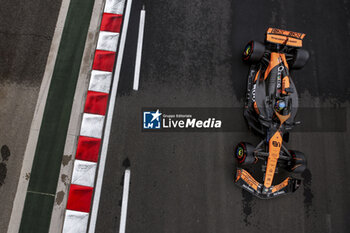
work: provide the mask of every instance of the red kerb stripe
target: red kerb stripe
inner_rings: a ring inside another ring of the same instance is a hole
[[[68,199],[67,205],[67,209],[72,210],[84,212],[90,212],[92,193],[93,195],[93,188],[91,187],[82,186],[73,184],[71,184]]]
[[[111,51],[108,51],[96,50],[93,65],[93,70],[107,71],[112,72],[113,70],[115,58],[116,53]]]
[[[86,100],[84,111],[86,113],[97,114],[101,115],[105,115],[107,107],[108,98],[109,94],[107,93],[98,92],[92,91],[88,91],[87,95]]]
[[[74,158],[81,160],[95,162],[99,161],[98,160],[99,151],[100,149],[101,139],[94,138],[82,136],[79,136],[78,144],[77,148],[76,157]]]
[[[117,14],[107,13],[103,13],[100,30],[102,31],[117,32],[119,33],[121,28],[122,20],[123,15]]]

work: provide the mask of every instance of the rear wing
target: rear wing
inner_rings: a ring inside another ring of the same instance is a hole
[[[274,28],[268,28],[267,32],[266,33],[266,41],[271,43],[287,45],[287,46],[298,47],[302,47],[302,41],[305,36],[305,34],[296,32],[288,31],[283,30]]]

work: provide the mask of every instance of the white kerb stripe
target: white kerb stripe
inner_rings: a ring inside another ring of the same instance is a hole
[[[123,14],[125,2],[125,0],[106,0],[104,11],[104,12],[109,13],[119,14]]]
[[[145,14],[146,12],[143,8],[140,13],[139,31],[138,36],[137,52],[136,57],[135,65],[134,78],[133,88],[136,92],[138,90],[139,86],[139,82],[141,63],[142,47],[143,43],[143,39],[145,20]]]
[[[112,72],[93,70],[92,69],[91,76],[88,90],[91,91],[101,92],[105,93],[109,93],[112,77]]]
[[[62,233],[86,233],[88,223],[89,213],[82,212],[78,211],[66,210],[64,224]]]
[[[95,176],[97,164],[94,162],[85,161],[79,160],[75,160],[74,165],[72,179],[72,184],[80,185],[85,186],[92,187],[94,186]]]
[[[129,189],[130,181],[130,169],[128,169],[125,171],[124,178],[124,182],[123,193],[121,211],[120,224],[119,229],[119,233],[125,233],[126,227],[127,208],[128,204]]]
[[[100,31],[99,36],[99,38],[97,44],[97,50],[102,50],[111,51],[115,52],[117,48],[119,36],[119,33],[114,32]]]
[[[102,134],[103,127],[104,121],[104,116],[100,115],[85,113],[84,112],[80,133],[80,135],[83,136],[98,138],[101,138]]]

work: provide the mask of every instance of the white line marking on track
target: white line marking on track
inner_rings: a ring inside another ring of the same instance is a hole
[[[131,172],[130,169],[126,169],[124,176],[123,196],[122,199],[121,213],[119,231],[119,233],[125,233],[126,225],[127,210],[129,191],[130,180],[130,176]]]
[[[139,80],[141,63],[141,59],[143,42],[144,28],[145,22],[145,18],[146,10],[145,12],[145,7],[143,4],[143,7],[141,11],[140,12],[140,16],[139,29],[138,38],[137,51],[135,64],[134,79],[133,88],[136,92],[138,90],[139,86]]]
[[[30,193],[42,195],[48,196],[52,196],[55,197],[55,194],[46,193],[33,191],[28,190],[27,192]]]
[[[107,155],[107,151],[109,142],[110,132],[114,110],[116,97],[118,86],[121,67],[125,45],[130,14],[132,2],[132,0],[128,0],[126,5],[125,16],[120,40],[120,44],[118,53],[116,61],[116,65],[110,98],[105,126],[104,134],[103,139],[101,151],[99,165],[94,194],[89,227],[89,233],[93,233],[95,232],[97,216],[98,212],[102,186],[103,181],[103,177]]]

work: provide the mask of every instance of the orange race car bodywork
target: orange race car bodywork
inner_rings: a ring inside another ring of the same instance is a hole
[[[285,178],[282,182],[275,184],[274,179],[277,171],[277,167],[288,168],[291,172],[296,166],[294,154],[283,146],[283,141],[287,141],[288,132],[296,124],[295,119],[298,107],[298,97],[295,86],[290,75],[290,66],[293,66],[293,53],[302,46],[302,41],[306,34],[287,31],[273,28],[269,28],[266,33],[265,44],[266,48],[260,61],[251,65],[248,76],[248,82],[247,95],[244,113],[246,119],[249,126],[261,135],[264,139],[251,153],[255,160],[253,165],[260,160],[264,161],[263,167],[265,172],[261,182],[258,182],[244,167],[238,167],[236,174],[235,183],[257,196],[261,198],[270,198],[282,194],[295,191],[300,186],[300,180],[295,178],[289,177]],[[238,164],[244,164],[244,156],[248,149],[241,143],[236,148],[236,152],[239,159]],[[244,50],[244,55],[246,55],[253,46]],[[242,60],[247,60],[245,56]],[[282,102],[284,107],[281,109]]]

